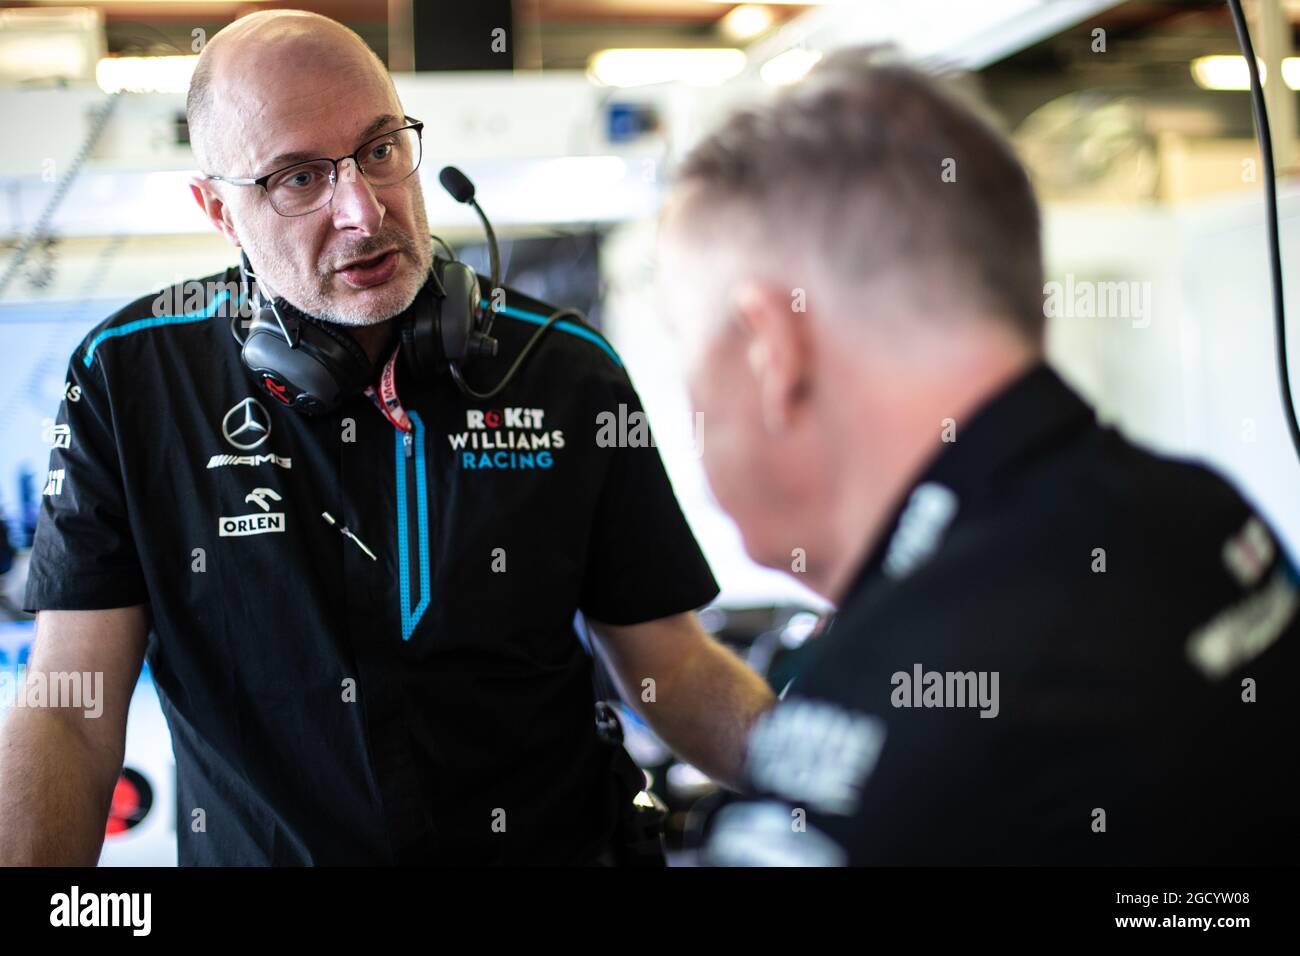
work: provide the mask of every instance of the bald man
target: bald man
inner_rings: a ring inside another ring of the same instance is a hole
[[[406,124],[395,88],[381,61],[352,31],[327,17],[298,11],[263,11],[239,19],[213,37],[199,57],[187,102],[192,147],[200,168],[213,174],[191,181],[194,197],[217,231],[255,263],[259,283],[312,316],[347,327],[358,343],[376,358],[391,328],[385,321],[405,311],[426,279],[433,260],[423,194],[417,176],[367,198],[365,189],[336,190],[327,214],[282,216],[260,188],[223,188],[221,173],[250,170],[260,176],[289,165],[288,153],[321,153],[306,146],[325,142],[331,134],[345,142],[330,155],[354,150],[371,136]],[[354,281],[344,266],[395,250],[392,277],[374,285]],[[356,174],[346,164],[338,173],[344,178]]]
[[[73,355],[59,417],[71,440],[53,450],[25,603],[38,613],[31,679],[100,674],[104,693],[98,717],[55,699],[15,710],[0,739],[0,864],[95,863],[122,760],[128,700],[146,658],[171,731],[176,758],[179,860],[182,864],[627,863],[658,860],[652,831],[632,801],[644,782],[619,745],[596,727],[591,661],[574,629],[577,614],[592,624],[617,680],[668,744],[724,783],[737,778],[747,728],[772,700],[765,684],[702,631],[692,612],[718,593],[653,447],[608,447],[596,440],[598,415],[640,405],[616,351],[575,317],[552,323],[513,380],[493,391],[555,309],[507,288],[493,328],[497,351],[457,365],[433,317],[449,314],[467,270],[432,253],[419,177],[423,124],[406,114],[384,67],[353,32],[319,15],[273,10],[247,16],[216,35],[201,54],[187,105],[199,175],[191,192],[215,229],[243,254],[240,266],[140,298],[91,330]],[[309,370],[318,404],[300,410],[303,381],[280,366]]]

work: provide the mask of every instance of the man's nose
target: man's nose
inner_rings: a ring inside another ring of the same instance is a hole
[[[338,163],[337,178],[331,204],[333,222],[336,229],[357,229],[368,236],[379,231],[386,208],[378,199],[373,189],[361,172],[354,159],[348,159]]]

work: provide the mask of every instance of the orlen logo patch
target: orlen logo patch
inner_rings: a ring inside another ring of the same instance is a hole
[[[448,434],[449,445],[458,456],[462,470],[527,470],[552,468],[555,461],[555,452],[566,447],[562,429],[545,429],[544,424],[545,409],[540,408],[506,407],[499,409],[466,409],[466,431]]]
[[[267,533],[285,532],[285,513],[268,513],[237,516],[224,516],[219,518],[219,537],[246,536]]]
[[[271,488],[257,487],[245,497],[245,502],[254,504],[268,513],[223,517],[219,517],[219,537],[244,536],[267,533],[283,532],[285,528],[285,514],[271,512],[267,499],[278,502],[282,500],[281,495]]]

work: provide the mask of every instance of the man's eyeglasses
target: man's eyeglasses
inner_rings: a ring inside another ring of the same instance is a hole
[[[308,214],[328,205],[332,199],[338,176],[338,164],[351,158],[366,181],[375,186],[395,185],[408,177],[419,167],[422,151],[422,123],[406,116],[409,125],[383,134],[367,142],[352,154],[335,159],[323,158],[296,163],[256,178],[239,178],[209,175],[208,179],[238,186],[259,186],[264,189],[273,208],[282,216],[294,217]]]

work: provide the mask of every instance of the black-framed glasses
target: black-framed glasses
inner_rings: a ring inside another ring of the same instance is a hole
[[[207,175],[208,179],[238,186],[259,186],[264,189],[273,208],[282,216],[293,217],[309,214],[329,204],[332,199],[337,181],[339,163],[351,158],[365,180],[375,187],[395,185],[408,177],[418,168],[422,153],[422,122],[405,115],[408,125],[377,136],[351,154],[336,159],[322,158],[295,163],[257,178],[241,178]]]

